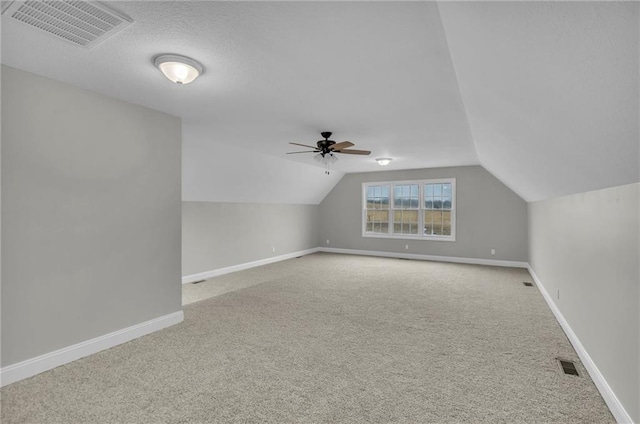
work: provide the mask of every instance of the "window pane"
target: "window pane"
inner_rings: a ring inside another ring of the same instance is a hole
[[[443,197],[451,197],[452,195],[452,191],[451,183],[444,183],[443,186]]]
[[[442,211],[433,211],[433,234],[436,235],[441,235],[443,234],[442,225]]]
[[[403,210],[396,210],[394,213],[394,233],[402,233],[403,214]]]
[[[418,225],[418,218],[419,214],[417,210],[396,210],[394,214],[394,233],[401,234],[412,234],[417,235],[419,226]]]
[[[382,186],[382,192],[381,196],[384,197],[388,198],[389,196],[389,187],[387,186]]]
[[[408,227],[406,233],[411,234],[418,234],[418,211],[414,210],[412,211],[407,211],[404,216],[404,222],[408,222]]]
[[[367,210],[367,222],[373,222],[388,221],[388,213],[390,213],[386,210]]]
[[[389,210],[383,210],[377,209],[375,210],[367,210],[367,221],[366,230],[367,232],[382,233],[388,233],[388,228]]]
[[[375,189],[375,197],[381,197],[381,188],[380,186],[376,186]]]
[[[441,209],[442,207],[442,199],[438,197],[436,198],[434,198],[433,204],[433,208],[436,209]]]
[[[428,197],[432,197],[433,195],[433,184],[426,184],[425,187],[425,196]]]
[[[429,209],[433,208],[433,200],[431,199],[427,199],[425,202],[425,208]]]
[[[451,211],[444,211],[442,212],[443,216],[443,230],[441,234],[450,236],[451,234]]]
[[[433,233],[432,217],[433,213],[432,211],[425,211],[424,214],[424,227],[423,232],[424,230],[424,235],[432,235]]]
[[[446,197],[444,198],[443,199],[443,203],[442,208],[445,209],[451,209],[452,205],[452,198],[450,197]]]
[[[396,185],[394,189],[394,208],[418,208],[418,185]],[[415,192],[415,196],[411,195],[414,190]]]
[[[434,196],[442,196],[442,184],[434,184]]]
[[[367,187],[367,199],[373,198],[374,196],[374,188],[372,187]]]
[[[409,208],[418,209],[419,207],[419,194],[418,185],[414,184],[409,184],[405,185],[396,185],[394,189],[394,207],[396,208],[411,209]]]

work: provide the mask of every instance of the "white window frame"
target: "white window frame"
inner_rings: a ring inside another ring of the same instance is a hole
[[[444,178],[440,179],[413,180],[397,181],[369,182],[362,183],[362,237],[373,238],[404,239],[409,240],[442,241],[456,242],[456,200],[457,194],[455,178]],[[451,235],[424,235],[424,230],[419,230],[424,228],[424,214],[425,210],[432,210],[425,208],[425,184],[450,183],[452,187],[451,222]],[[394,185],[406,185],[410,184],[418,184],[418,190],[419,202],[418,215],[419,229],[418,234],[414,235],[408,234],[393,234],[394,224],[395,207],[394,196]],[[384,186],[388,186],[389,194],[389,224],[387,233],[366,232],[367,216],[367,188],[371,186]]]

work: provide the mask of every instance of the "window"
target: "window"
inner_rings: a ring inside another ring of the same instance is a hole
[[[363,184],[363,237],[376,237],[455,241],[455,179],[441,179],[437,180],[406,181]]]
[[[424,234],[434,236],[451,236],[452,232],[452,190],[453,184],[450,182],[442,182],[434,183],[426,182],[424,185]]]
[[[366,213],[366,232],[372,234],[384,234],[388,233],[389,227],[389,186],[380,186],[372,185],[367,187],[366,192],[366,203],[365,207]]]

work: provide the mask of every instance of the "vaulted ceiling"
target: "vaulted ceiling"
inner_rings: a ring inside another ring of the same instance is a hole
[[[387,169],[401,169],[480,164],[528,201],[639,181],[638,101],[639,3],[512,2],[149,2],[108,2],[135,22],[121,32],[90,49],[74,46],[2,16],[2,63],[183,117],[183,198],[189,200],[319,203],[344,173],[382,170],[374,160],[377,156],[395,159]],[[296,149],[287,142],[314,144],[324,130],[333,131],[335,141],[350,140],[359,148],[373,150],[371,157],[342,156],[328,177],[309,154],[285,155]],[[152,64],[152,58],[159,53],[179,53],[202,61],[206,72],[191,85],[179,86],[169,83]]]

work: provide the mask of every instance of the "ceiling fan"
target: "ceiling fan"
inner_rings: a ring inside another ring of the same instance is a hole
[[[315,160],[325,165],[325,174],[330,174],[329,169],[330,165],[339,159],[333,154],[335,153],[361,155],[368,155],[372,152],[365,150],[348,149],[355,145],[349,141],[345,141],[337,143],[329,138],[332,134],[332,132],[321,132],[321,136],[325,139],[317,141],[316,146],[312,146],[298,143],[291,143],[289,144],[310,148],[314,150],[309,150],[293,152],[289,152],[286,154],[311,153],[317,153],[314,157]]]
[[[314,150],[309,150],[293,152],[289,152],[286,154],[311,153],[318,153],[322,157],[335,153],[361,155],[369,155],[371,152],[367,150],[348,149],[355,145],[349,141],[345,141],[337,143],[329,138],[332,134],[332,132],[321,132],[321,136],[325,139],[317,141],[317,146],[313,146],[297,143],[288,143],[290,144],[310,148]]]

